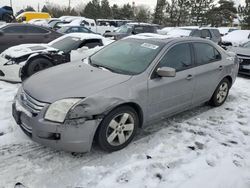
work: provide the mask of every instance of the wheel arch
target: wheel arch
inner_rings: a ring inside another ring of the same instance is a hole
[[[38,59],[45,59],[51,62],[54,67],[54,63],[52,58],[47,55],[39,54],[36,55],[30,56],[27,60],[25,64],[21,69],[21,78],[25,77],[25,76],[27,73],[27,69],[30,63],[35,60]]]
[[[226,78],[226,80],[227,78],[230,83],[230,87],[229,85],[230,89],[233,83],[233,80],[231,76],[229,75],[227,76],[225,76],[222,80]]]

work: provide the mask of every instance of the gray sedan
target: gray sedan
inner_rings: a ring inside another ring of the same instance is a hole
[[[158,39],[153,37],[142,37],[132,36],[107,46],[82,62],[65,64],[48,69],[34,75],[23,83],[16,96],[13,105],[13,116],[24,132],[37,142],[57,149],[76,152],[85,152],[90,151],[94,137],[103,150],[111,152],[124,148],[132,141],[138,129],[160,119],[189,109],[208,101],[214,106],[219,106],[223,104],[228,96],[229,90],[234,82],[238,71],[239,64],[236,55],[232,56],[211,41],[195,38]]]

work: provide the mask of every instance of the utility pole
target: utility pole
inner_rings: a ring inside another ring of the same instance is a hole
[[[12,8],[12,0],[10,0],[10,5]]]

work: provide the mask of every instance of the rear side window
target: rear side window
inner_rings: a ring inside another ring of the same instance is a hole
[[[39,33],[42,34],[47,33],[50,31],[37,27],[31,26],[27,26],[27,31],[28,33],[39,34]]]
[[[176,69],[176,71],[179,71],[187,69],[191,67],[192,67],[192,62],[190,46],[190,45],[186,43],[184,44],[180,44],[176,45],[169,50],[166,54],[161,60],[159,66],[160,67],[170,67]]]
[[[197,29],[198,30],[194,30],[191,35],[191,36],[196,37],[201,37],[201,31]]]
[[[149,26],[145,26],[144,28],[144,32],[147,33],[155,33],[156,29],[156,27]]]
[[[88,47],[89,49],[99,46],[103,46],[102,41],[99,39],[87,39],[89,40],[85,40],[79,47],[80,48],[84,46]]]
[[[196,54],[196,61],[198,65],[201,65],[216,61],[220,60],[221,58],[221,56],[217,49],[215,48],[211,45],[204,43],[194,43],[194,47]]]
[[[212,29],[211,31],[213,32],[215,36],[220,38],[221,37],[220,33],[218,29]]]
[[[204,38],[208,38],[206,37],[211,38],[211,34],[210,33],[207,29],[203,29],[201,32],[201,36]]]
[[[22,25],[18,26],[10,26],[3,29],[2,29],[5,33],[9,34],[22,33],[26,33],[27,29],[26,31],[26,26],[20,26]]]

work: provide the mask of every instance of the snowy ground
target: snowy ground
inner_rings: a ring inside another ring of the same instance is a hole
[[[0,81],[0,188],[13,188],[16,183],[20,182],[27,188],[53,187],[68,188],[89,188],[93,187],[108,188],[114,187],[155,188],[250,188],[250,78],[238,78],[225,104],[218,108],[212,108],[208,106],[202,106],[162,121],[161,123],[155,124],[140,132],[135,140],[126,149],[113,153],[104,153],[96,147],[90,153],[74,155],[70,153],[60,152],[44,147],[29,140],[15,123],[11,116],[11,103],[18,86]]]

